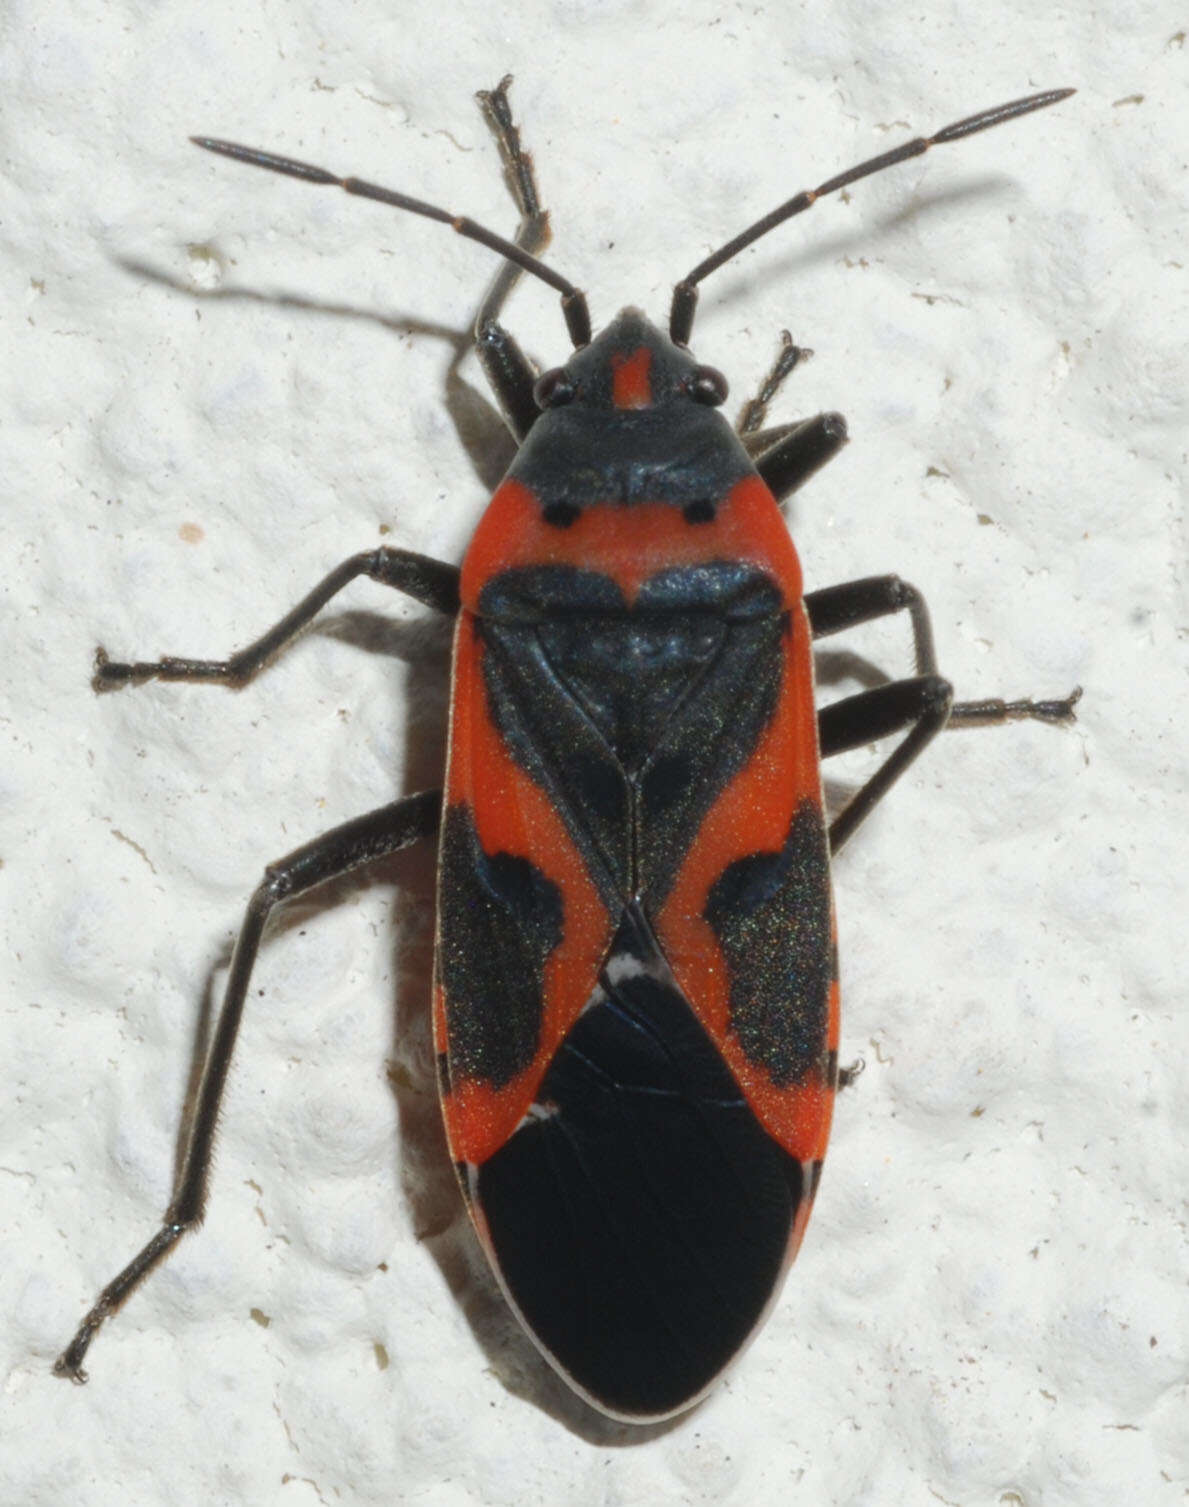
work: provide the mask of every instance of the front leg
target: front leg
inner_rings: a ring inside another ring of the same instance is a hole
[[[780,388],[800,362],[814,354],[810,349],[796,346],[788,329],[781,332],[781,348],[771,368],[765,376],[755,397],[748,400],[740,412],[735,428],[743,441],[759,440],[762,444],[768,408]],[[772,430],[766,432],[774,438]]]
[[[327,575],[301,602],[256,640],[223,661],[166,656],[156,661],[125,663],[112,662],[102,646],[97,651],[92,686],[98,693],[155,680],[221,684],[238,689],[247,683],[308,625],[324,605],[338,592],[361,575],[401,591],[428,606],[453,617],[459,610],[459,568],[413,552],[386,546],[352,556]]]
[[[837,454],[848,441],[847,423],[841,414],[832,412],[819,414],[794,425],[759,432],[746,441],[757,471],[778,502],[782,503]],[[770,439],[775,441],[757,454],[752,446]]]
[[[481,305],[475,320],[475,342],[477,355],[511,432],[520,441],[526,436],[540,412],[532,393],[538,373],[513,336],[499,323],[506,302],[522,273],[514,263],[505,262],[497,273]],[[477,97],[483,114],[500,150],[506,182],[521,216],[514,239],[516,245],[536,256],[550,244],[549,213],[541,206],[532,158],[522,145],[519,129],[513,119],[507,93],[513,79],[507,74],[493,91],[480,91]]]
[[[779,502],[783,502],[841,450],[847,439],[847,426],[844,418],[838,413],[817,414],[814,418],[764,428],[769,405],[782,385],[800,363],[813,354],[809,349],[796,346],[786,329],[782,334],[781,349],[755,396],[744,405],[736,426],[738,434],[761,477]]]

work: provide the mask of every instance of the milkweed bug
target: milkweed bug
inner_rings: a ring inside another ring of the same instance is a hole
[[[699,283],[749,244],[826,196],[888,166],[1064,99],[1072,90],[1052,90],[985,111],[875,157],[790,199],[699,263],[675,288],[667,335],[629,307],[593,339],[585,295],[537,257],[549,238],[531,164],[509,112],[507,78],[481,99],[522,218],[514,241],[418,199],[267,152],[195,137],[209,151],[436,219],[505,259],[475,321],[475,350],[519,448],[459,568],[391,547],[348,558],[267,633],[229,659],[116,663],[98,651],[94,685],[99,692],[156,680],[245,685],[351,580],[366,575],[456,619],[450,740],[444,790],[414,794],[347,823],[269,865],[248,906],[201,1077],[176,1194],[156,1235],[102,1293],[55,1367],[78,1382],[94,1332],[202,1216],[217,1117],[257,949],[274,907],[338,875],[440,832],[434,1028],[446,1131],[468,1210],[502,1288],[539,1349],[579,1394],[609,1416],[639,1422],[675,1415],[698,1401],[757,1330],[800,1243],[817,1189],[839,1075],[838,969],[828,861],[941,728],[1025,719],[1070,722],[1076,700],[956,703],[937,666],[928,612],[919,592],[893,575],[807,592],[779,505],[843,447],[847,426],[837,413],[765,428],[766,406],[803,353],[789,340],[735,432],[719,412],[727,383],[688,349]],[[904,611],[911,621],[917,673],[815,709],[811,643],[856,625]],[[558,290],[574,353],[541,376],[498,320],[522,271]],[[904,737],[832,821],[824,812],[820,760],[898,733]]]

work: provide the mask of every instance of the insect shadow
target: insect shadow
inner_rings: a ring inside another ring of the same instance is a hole
[[[460,374],[463,361],[474,348],[473,331],[399,313],[386,314],[352,305],[321,300],[294,293],[264,292],[237,285],[204,288],[169,270],[134,258],[116,257],[114,263],[140,281],[153,283],[192,302],[242,302],[324,316],[339,322],[349,320],[371,324],[395,335],[435,339],[451,348],[452,356],[445,375],[443,402],[473,468],[479,488],[475,504],[476,519],[487,496],[494,491],[516,452],[516,443],[493,404]]]
[[[891,234],[950,207],[982,203],[1021,190],[1018,179],[1008,174],[993,172],[972,177],[948,188],[918,193],[910,202],[900,204],[896,210],[825,238],[817,238],[786,252],[765,257],[761,265],[744,264],[732,278],[725,279],[714,306],[726,312],[738,304],[753,302],[757,289],[776,283],[796,288],[799,274],[820,265],[854,261],[870,262]],[[816,345],[822,344],[825,332],[800,328],[794,335]]]

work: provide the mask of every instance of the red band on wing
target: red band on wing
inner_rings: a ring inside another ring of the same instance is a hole
[[[526,485],[510,477],[501,484],[482,518],[463,564],[461,584],[463,606],[476,611],[483,584],[506,568],[533,565],[571,565],[608,575],[617,582],[631,604],[644,581],[662,570],[714,560],[735,560],[765,569],[783,589],[785,607],[799,603],[801,591],[800,568],[788,531],[770,492],[757,475],[740,481],[717,507],[712,520],[688,523],[680,507],[670,503],[594,504],[584,508],[570,526],[562,529],[543,520],[541,502]]]
[[[783,848],[795,810],[806,800],[822,803],[809,631],[802,601],[800,567],[789,533],[769,490],[756,475],[738,482],[706,522],[690,523],[673,503],[595,504],[585,508],[567,529],[544,523],[541,500],[517,479],[504,480],[481,521],[462,568],[462,614],[457,635],[448,800],[470,804],[484,849],[527,857],[562,890],[566,936],[546,964],[542,1034],[533,1065],[498,1091],[478,1081],[454,1082],[444,1103],[447,1132],[456,1159],[481,1162],[503,1143],[529,1107],[552,1056],[594,987],[614,925],[549,799],[510,758],[488,716],[473,618],[484,583],[504,569],[533,565],[570,565],[609,575],[631,604],[643,583],[661,570],[710,561],[735,560],[757,565],[779,583],[790,623],[779,705],[755,752],[708,813],[655,924],[674,974],[768,1132],[797,1159],[811,1163],[826,1150],[834,1092],[825,1059],[838,1043],[838,987],[831,983],[821,1072],[787,1088],[775,1085],[766,1069],[748,1060],[730,1029],[728,968],[717,938],[704,916],[711,886],[735,858]],[[445,1021],[439,1013],[437,1048],[445,1050]]]
[[[558,1046],[592,992],[613,931],[611,920],[562,821],[545,793],[512,760],[487,712],[482,670],[482,647],[475,636],[473,616],[465,610],[460,617],[455,641],[453,706],[447,786],[447,805],[468,804],[481,845],[490,856],[501,853],[526,858],[562,891],[564,938],[544,964],[541,1033],[532,1064],[503,1086],[453,1076],[443,1106],[448,1138],[455,1160],[482,1163],[506,1141],[531,1104]],[[446,998],[435,1015],[435,1044],[438,1052],[448,1051],[447,1017],[451,1002]]]
[[[813,1161],[824,1155],[835,1089],[826,1068],[826,1053],[836,1049],[838,1037],[838,984],[830,984],[827,1041],[823,1044],[822,1071],[788,1087],[776,1086],[764,1067],[748,1060],[729,1024],[729,979],[726,959],[705,914],[711,887],[732,861],[752,853],[781,851],[796,810],[805,799],[821,805],[821,790],[808,621],[800,603],[792,612],[781,690],[776,712],[752,758],[731,781],[704,820],[656,923],[658,938],[679,983],[740,1084],[750,1104],[771,1135],[801,1162]]]

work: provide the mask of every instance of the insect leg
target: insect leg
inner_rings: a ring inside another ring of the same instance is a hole
[[[833,457],[846,441],[846,423],[840,414],[821,414],[811,419],[766,428],[762,427],[769,405],[780,387],[800,362],[813,353],[795,345],[786,329],[782,334],[781,350],[755,396],[743,406],[737,424],[737,432],[760,474],[778,501],[784,500]]]
[[[940,676],[928,675],[894,682],[835,702],[819,711],[819,742],[823,759],[909,728],[907,736],[902,740],[832,822],[828,831],[831,853],[837,852],[937,733],[945,726],[952,702],[952,686]]]
[[[238,688],[245,684],[295,638],[335,594],[361,575],[401,591],[426,605],[453,616],[459,608],[459,568],[406,550],[384,546],[352,556],[337,567],[276,624],[244,648],[222,662],[166,656],[157,661],[126,663],[111,662],[102,646],[97,651],[92,686],[98,693],[152,680],[212,682]]]
[[[847,582],[806,594],[804,599],[814,641],[905,609],[909,612],[912,627],[915,666],[919,675],[936,674],[937,665],[929,614],[923,598],[917,589],[893,574]]]
[[[746,403],[740,413],[736,426],[737,433],[747,442],[752,436],[760,438],[769,405],[784,382],[800,362],[812,355],[812,350],[795,346],[788,329],[781,332],[781,348],[772,366],[760,385],[757,395]]]
[[[988,726],[1016,720],[1034,720],[1057,724],[1074,721],[1074,709],[1082,694],[1079,687],[1062,699],[1036,701],[991,699],[953,704],[951,686],[939,675],[928,608],[917,588],[891,575],[861,579],[807,594],[804,600],[815,640],[902,610],[910,613],[917,677],[898,681],[845,698],[822,709],[818,719],[821,754],[824,759],[910,727],[909,734],[854,797],[829,828],[833,851],[837,851],[937,732],[947,726]]]
[[[1025,698],[1008,701],[998,698],[956,703],[951,708],[946,730],[968,727],[994,726],[1008,721],[1023,720],[1034,720],[1056,724],[1068,724],[1076,719],[1075,707],[1082,697],[1082,687],[1076,687],[1066,697],[1039,701]]]
[[[804,421],[798,420],[768,427],[754,432],[737,431],[747,453],[754,461],[766,451],[799,429]]]
[[[172,1250],[183,1235],[200,1222],[204,1209],[213,1143],[220,1106],[251,975],[266,922],[275,906],[351,870],[397,851],[438,830],[442,793],[432,791],[410,796],[341,825],[265,868],[264,876],[250,900],[232,958],[224,997],[206,1057],[175,1193],[158,1232],[101,1293],[54,1367],[55,1373],[81,1383],[87,1379],[81,1365],[91,1342],[102,1323]]]
[[[912,627],[915,665],[918,675],[937,674],[937,665],[929,614],[921,592],[895,575],[859,579],[810,593],[804,597],[814,641],[904,609],[909,612]],[[1076,719],[1074,709],[1082,694],[1080,686],[1063,698],[1036,700],[1025,698],[1008,701],[998,698],[954,703],[946,727],[953,728],[997,725],[1024,719],[1064,725]]]
[[[823,413],[794,425],[759,432],[745,440],[757,470],[779,503],[785,500],[838,453],[847,441],[847,426],[842,414]],[[770,437],[772,442],[758,452],[752,448],[755,443]]]
[[[912,727],[910,732],[832,822],[829,831],[831,852],[837,852],[929,742],[943,727],[990,726],[1013,720],[1033,720],[1062,725],[1076,720],[1074,709],[1082,693],[1079,687],[1064,698],[1043,701],[990,699],[976,702],[952,703],[952,688],[941,676],[931,675],[898,681],[845,698],[822,709],[819,714],[819,741],[822,760]]]
[[[474,331],[477,355],[511,432],[522,440],[540,413],[532,395],[537,372],[512,335],[499,322],[502,310],[520,276],[521,268],[506,261],[494,278],[476,316]],[[548,212],[541,207],[531,155],[522,146],[519,130],[513,120],[507,94],[513,79],[507,74],[493,91],[480,91],[476,98],[497,143],[503,164],[505,180],[521,216],[514,239],[516,245],[535,256],[547,247],[551,237]]]

